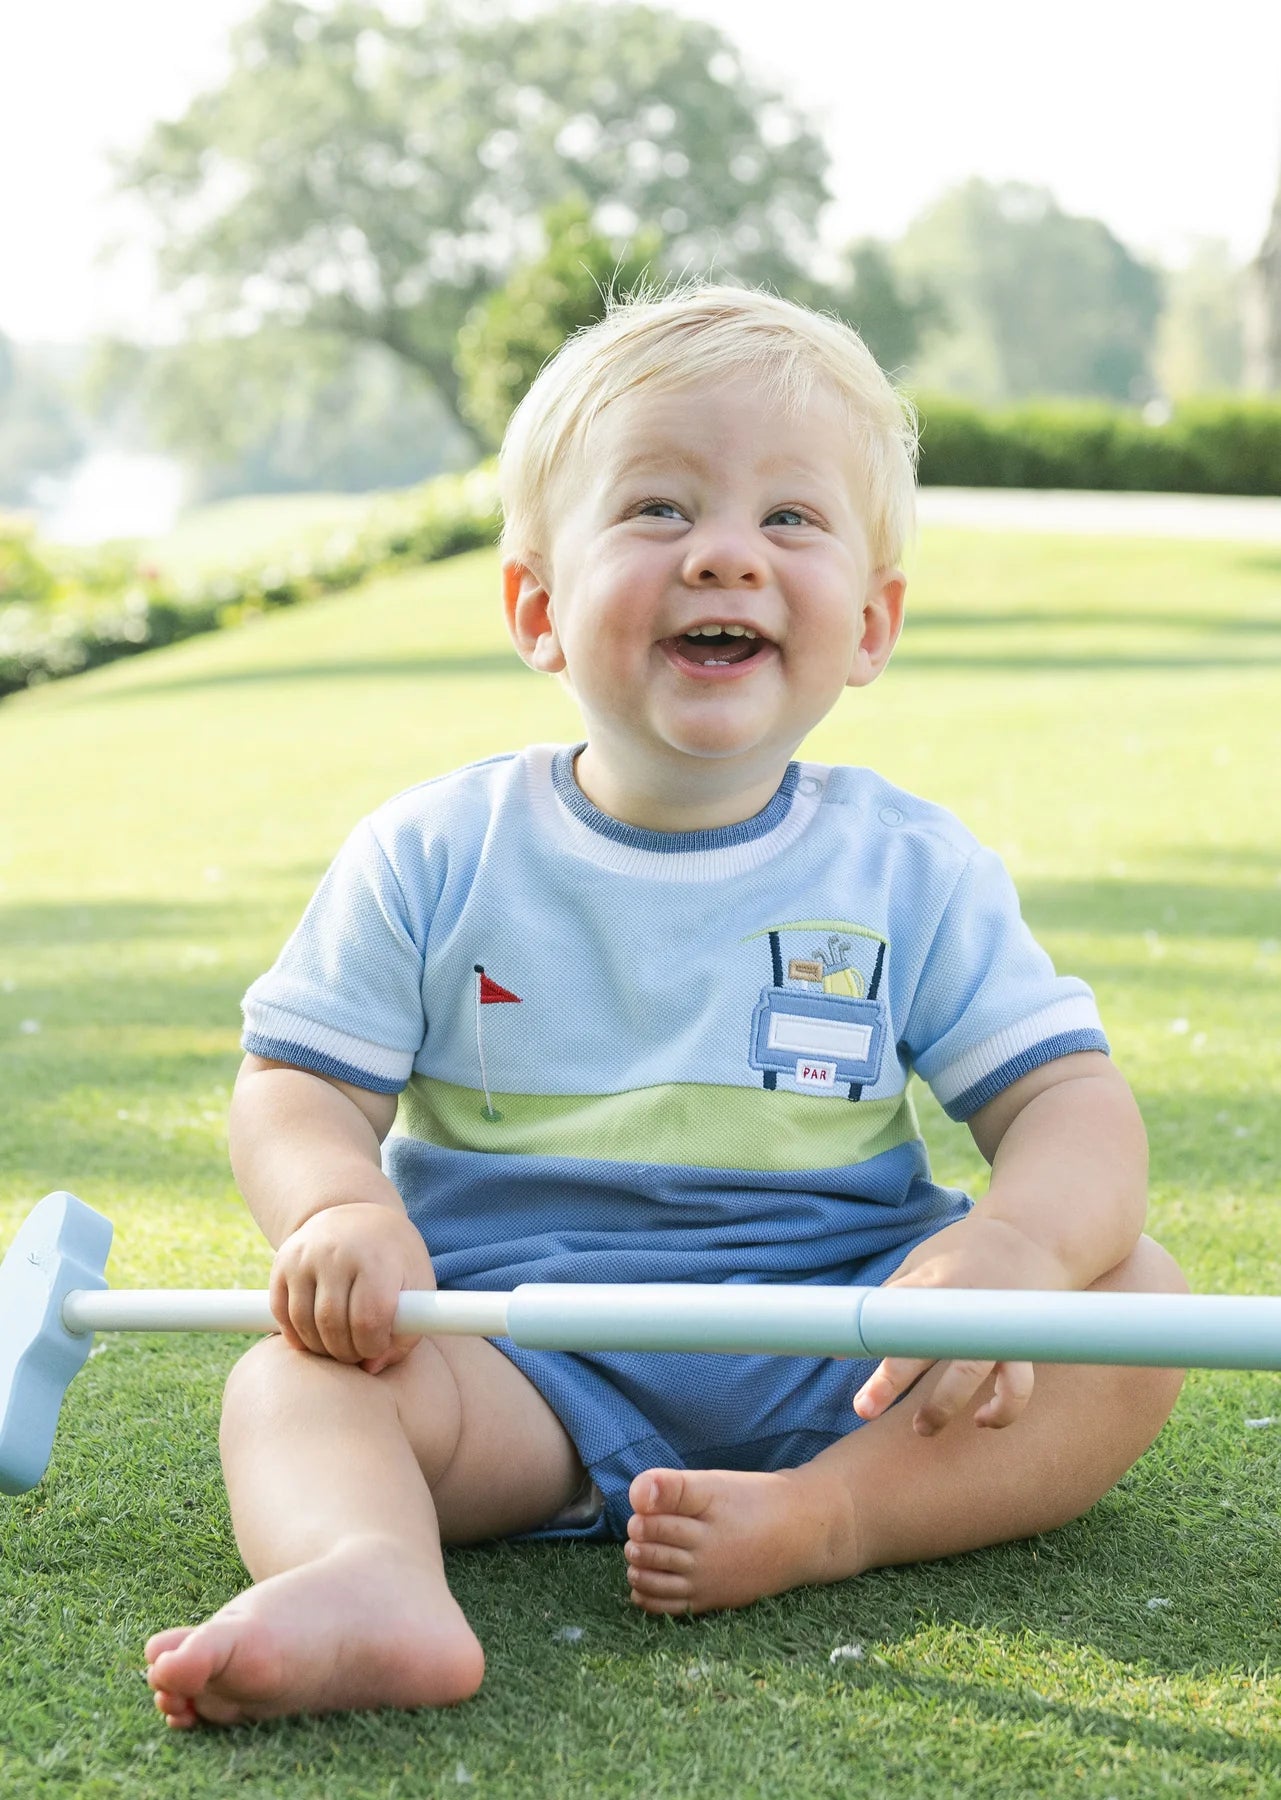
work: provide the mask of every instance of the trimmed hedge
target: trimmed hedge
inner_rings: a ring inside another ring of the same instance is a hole
[[[1139,491],[1281,496],[1281,399],[1259,397],[1180,402],[1164,422],[1151,422],[1140,413],[1099,403],[1059,401],[1028,402],[989,411],[949,399],[917,397],[921,423],[920,479],[923,485]]]
[[[318,554],[304,554],[186,588],[172,586],[159,571],[122,564],[118,548],[103,552],[101,559],[68,559],[61,569],[41,560],[28,535],[0,528],[0,696],[109,662],[357,585],[374,573],[405,565],[429,562],[497,542],[500,526],[495,465],[491,461],[464,475],[437,477],[402,496],[387,497],[375,522],[359,533],[336,533]]]

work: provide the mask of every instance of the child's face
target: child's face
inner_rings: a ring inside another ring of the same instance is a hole
[[[545,566],[506,570],[508,617],[520,654],[537,669],[567,673],[587,725],[588,746],[578,761],[579,780],[590,797],[615,816],[660,829],[741,819],[767,803],[799,743],[833,706],[844,687],[871,682],[889,657],[901,620],[904,577],[895,570],[872,570],[860,502],[859,471],[840,403],[817,383],[808,407],[792,418],[763,403],[756,382],[746,376],[708,386],[624,398],[607,407],[588,433],[576,489],[559,521]]]

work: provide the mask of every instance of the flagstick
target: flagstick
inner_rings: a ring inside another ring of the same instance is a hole
[[[482,986],[484,978],[484,965],[473,965],[476,975],[475,998],[476,1020],[476,1038],[482,1085],[485,1097],[485,1116],[491,1120],[498,1120],[501,1116],[493,1107],[488,1085],[483,1049],[481,1020],[482,1010]]]

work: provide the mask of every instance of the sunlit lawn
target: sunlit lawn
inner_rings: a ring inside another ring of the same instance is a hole
[[[107,1338],[69,1392],[49,1477],[36,1493],[0,1504],[0,1794],[18,1796],[270,1796],[756,1796],[1276,1794],[1281,1788],[1281,1703],[1270,1667],[1281,1644],[1281,1377],[1194,1375],[1160,1444],[1087,1519],[1048,1538],[763,1603],[743,1614],[672,1625],[632,1611],[616,1550],[491,1548],[455,1556],[451,1573],[490,1655],[483,1693],[457,1713],[306,1721],[176,1739],[158,1724],[139,1673],[146,1633],[211,1611],[243,1582],[216,1465],[218,1392],[237,1340]],[[8,701],[0,709],[0,1242],[42,1192],[66,1186],[115,1220],[114,1284],[262,1285],[270,1259],[230,1183],[223,1133],[243,988],[276,952],[328,858],[362,810],[428,774],[526,741],[571,738],[576,719],[560,686],[524,671],[501,633],[493,557],[480,553]],[[1139,1092],[1153,1142],[1152,1225],[1202,1290],[1281,1291],[1277,1094],[1281,1076],[1281,856],[1276,772],[1281,718],[1281,549],[935,533],[914,557],[909,628],[888,677],[845,703],[807,747],[816,757],[863,761],[949,805],[1010,861],[1032,922],[1061,964],[1095,983],[1119,1062]],[[975,1181],[977,1154],[929,1103],[924,1112],[942,1176]],[[828,1661],[852,1642],[863,1658]]]
[[[203,505],[186,513],[171,531],[158,538],[138,540],[136,547],[139,564],[151,565],[178,582],[198,581],[212,575],[260,567],[273,559],[317,552],[336,536],[361,529],[381,507],[380,495],[304,493],[244,497]]]

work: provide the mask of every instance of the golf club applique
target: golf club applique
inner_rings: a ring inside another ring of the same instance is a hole
[[[878,1081],[887,1031],[887,1012],[880,995],[889,940],[867,927],[840,921],[812,921],[779,925],[753,935],[768,938],[772,980],[762,991],[753,1013],[748,1058],[750,1066],[762,1072],[764,1089],[776,1090],[779,1074],[792,1078],[798,1091],[860,1100],[864,1088]],[[805,953],[783,958],[783,933],[797,934]],[[865,975],[861,964],[871,964]]]

